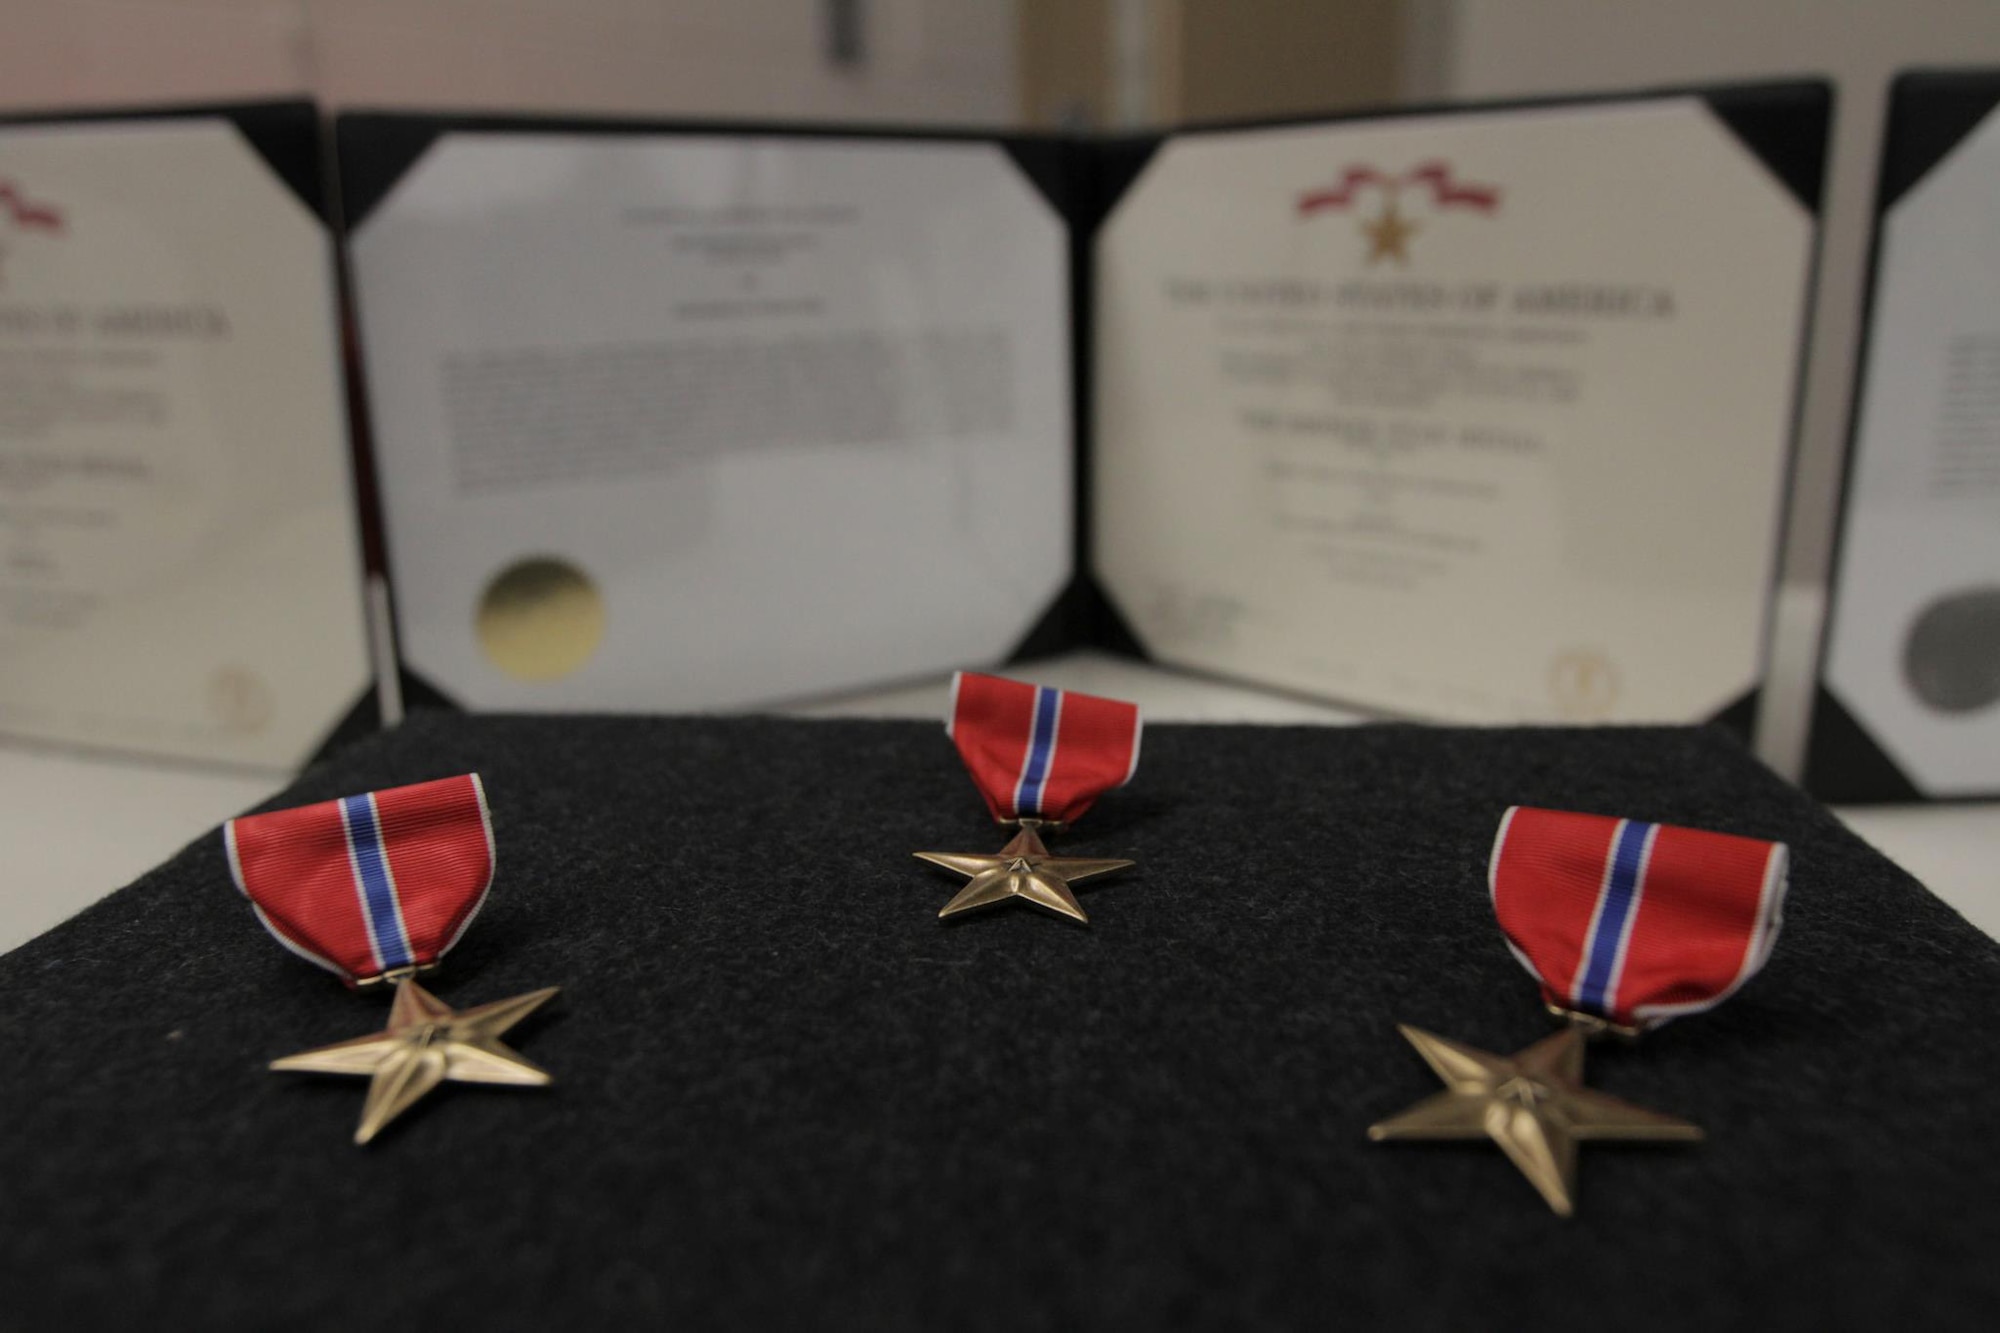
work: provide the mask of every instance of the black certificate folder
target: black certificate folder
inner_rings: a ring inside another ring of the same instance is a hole
[[[1086,644],[1413,717],[1461,720],[1749,721],[1763,676],[1765,623],[1781,524],[1829,104],[1823,85],[1797,84],[1373,115],[1110,140],[375,115],[341,117],[337,137],[401,658],[414,694],[477,709],[662,709],[759,704]]]
[[[354,509],[318,111],[309,102],[281,102],[0,118],[0,734],[144,754],[279,769],[299,766],[335,733],[374,725],[374,680],[365,632],[360,544]]]
[[[1060,140],[561,122],[346,115],[337,122],[348,237],[401,658],[417,699],[441,697],[471,709],[668,709],[755,704],[1005,659],[1030,637],[1055,646],[1087,636],[1034,631],[1058,621],[1077,568],[1071,262],[1076,150]]]
[[[1825,799],[1851,801],[1970,798],[2000,794],[2000,448],[2000,212],[2000,70],[1905,73],[1894,86],[1881,167],[1867,333],[1852,422],[1837,550],[1806,771],[1806,784]]]

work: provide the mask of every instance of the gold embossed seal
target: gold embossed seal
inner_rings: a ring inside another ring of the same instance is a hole
[[[606,616],[602,598],[594,582],[579,568],[554,556],[534,556],[509,565],[488,583],[477,610],[477,635],[484,654],[499,669],[517,680],[539,682],[556,680],[575,672],[591,658],[603,640]]]

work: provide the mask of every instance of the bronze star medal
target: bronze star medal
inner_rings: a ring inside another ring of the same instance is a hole
[[[1491,1139],[1529,1180],[1556,1214],[1574,1215],[1580,1141],[1693,1142],[1705,1137],[1691,1122],[1637,1106],[1583,1086],[1586,1039],[1611,1033],[1630,1039],[1668,1020],[1714,1007],[1760,970],[1776,940],[1786,879],[1787,851],[1783,844],[1635,820],[1517,807],[1507,810],[1492,849],[1488,880],[1494,911],[1514,957],[1540,982],[1545,1006],[1567,1023],[1563,1030],[1509,1056],[1495,1055],[1407,1025],[1399,1029],[1446,1085],[1446,1090],[1369,1127],[1371,1141]]]
[[[1034,827],[1025,826],[998,854],[984,855],[932,852],[914,853],[918,858],[969,877],[971,881],[938,913],[941,921],[1016,899],[1087,925],[1089,919],[1071,891],[1069,885],[1132,867],[1136,863],[1128,859],[1060,857],[1050,854]]]
[[[353,1142],[363,1145],[442,1082],[458,1082],[510,1086],[546,1086],[552,1076],[499,1041],[501,1036],[558,993],[558,988],[546,988],[461,1011],[453,1010],[408,977],[399,980],[386,1030],[271,1061],[271,1070],[367,1076],[371,1082]]]
[[[1071,886],[1134,866],[1130,859],[1053,856],[1042,840],[1042,831],[1060,829],[1086,811],[1103,792],[1128,780],[1136,766],[1141,722],[1137,707],[1129,703],[962,671],[954,677],[946,729],[996,822],[1018,830],[997,855],[918,851],[917,858],[963,876],[969,880],[938,914],[941,922],[1011,902],[1023,903],[1085,926],[1090,922]]]
[[[230,820],[222,832],[232,876],[264,927],[289,951],[339,975],[352,990],[368,990],[394,984],[394,998],[385,1030],[269,1062],[273,1071],[367,1076],[371,1081],[353,1142],[364,1145],[443,1082],[519,1087],[548,1085],[551,1075],[503,1044],[500,1038],[559,992],[548,988],[456,1011],[418,983],[458,941],[488,896],[494,869],[492,824],[483,786],[475,773],[454,777]]]
[[[1654,1112],[1582,1086],[1586,1040],[1582,1029],[1570,1026],[1509,1057],[1490,1054],[1407,1025],[1398,1026],[1448,1088],[1368,1129],[1373,1141],[1491,1139],[1532,1183],[1553,1210],[1564,1217],[1574,1215],[1579,1140],[1691,1141],[1703,1138],[1700,1128],[1684,1120]]]

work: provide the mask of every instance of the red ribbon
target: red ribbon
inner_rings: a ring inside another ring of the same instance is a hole
[[[1634,820],[1515,807],[1503,819],[1491,857],[1490,884],[1496,916],[1517,958],[1539,980],[1548,1003],[1627,1026],[1648,1027],[1719,1004],[1762,968],[1779,932],[1788,858],[1784,844]]]
[[[395,970],[432,965],[456,943],[484,902],[494,871],[493,838],[483,787],[476,774],[466,775],[231,820],[223,829],[233,877],[266,928],[283,946],[354,984]]]
[[[1066,825],[1084,814],[1103,792],[1128,782],[1137,765],[1141,725],[1139,709],[1130,703],[962,671],[954,679],[947,730],[995,819],[1006,824],[1032,818]]]

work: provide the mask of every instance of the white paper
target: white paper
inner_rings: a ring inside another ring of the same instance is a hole
[[[299,764],[365,693],[369,675],[326,231],[226,120],[198,120],[0,128],[0,446],[0,732],[144,752],[271,766]]]
[[[2000,117],[1990,116],[1891,209],[1883,221],[1870,340],[1831,611],[1825,681],[1841,702],[1922,791],[1939,796],[1988,792],[2000,783],[2000,243]]]
[[[767,702],[999,659],[1030,629],[1070,576],[1073,493],[1066,237],[1061,221],[995,145],[708,137],[452,133],[433,146],[359,229],[352,246],[402,652],[411,668],[465,706],[486,709],[673,709]],[[523,674],[481,636],[480,610],[504,572],[532,559],[555,562],[596,600],[590,616],[529,621],[521,633],[581,636],[548,672]]]
[[[1097,242],[1095,566],[1138,636],[1159,659],[1398,713],[1467,722],[1705,719],[1735,701],[1760,680],[1766,612],[1774,571],[1813,232],[1810,216],[1698,100],[1667,101],[1194,135],[1169,139],[1116,209]]]

